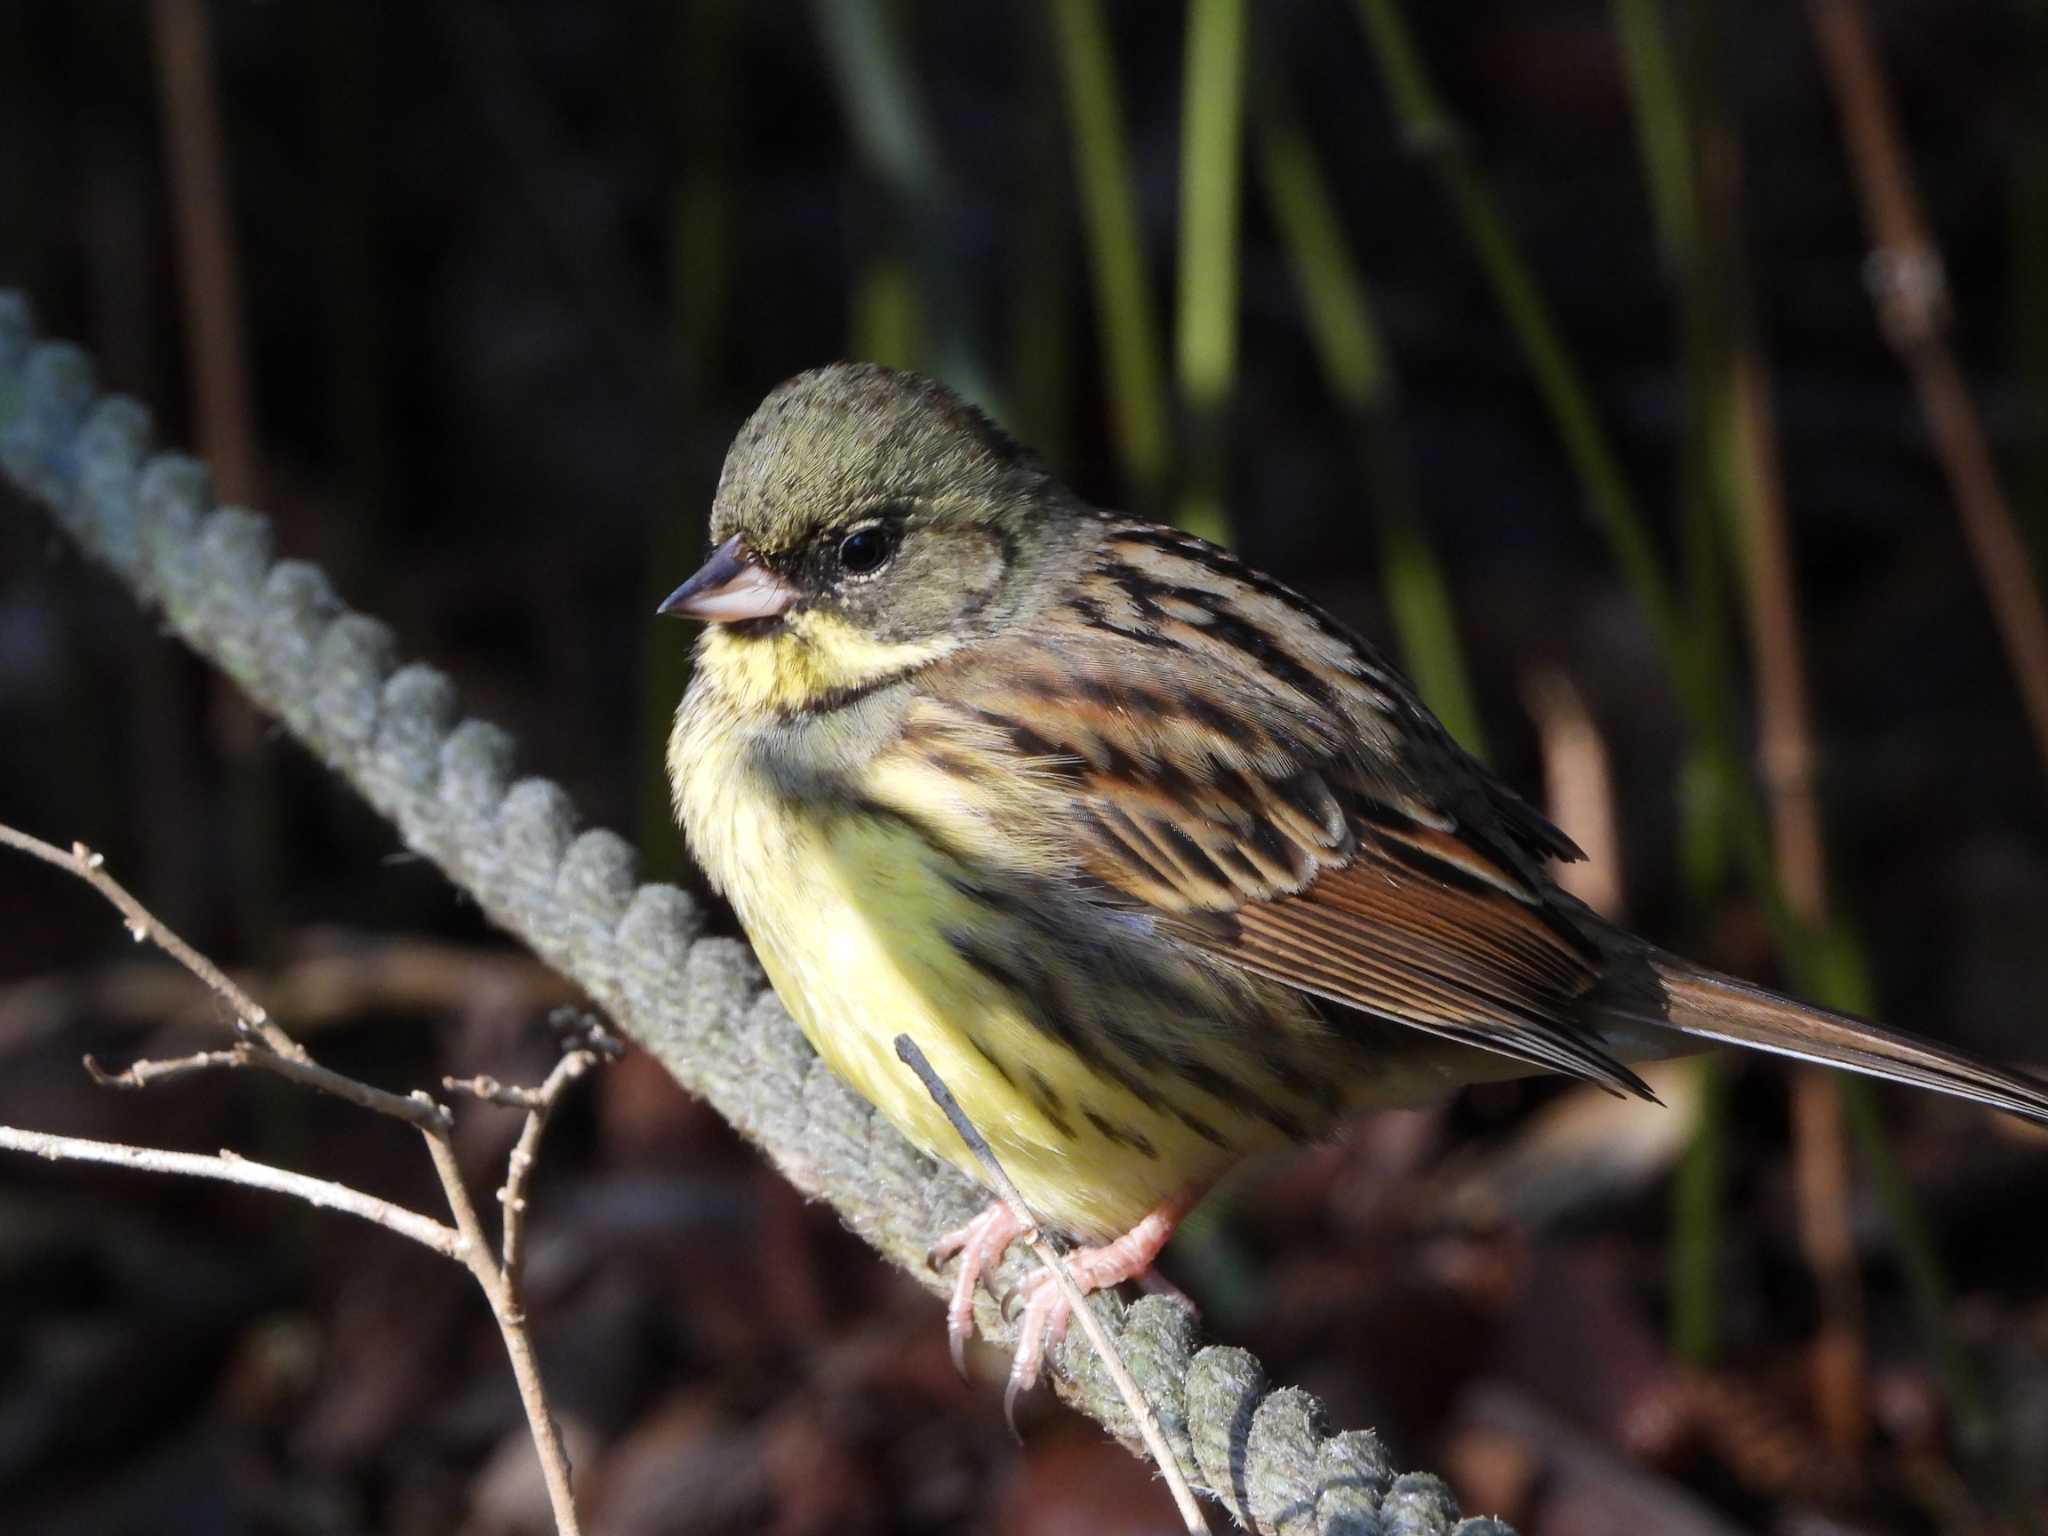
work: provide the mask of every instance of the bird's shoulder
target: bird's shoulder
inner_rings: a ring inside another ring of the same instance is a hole
[[[1568,839],[1457,745],[1397,670],[1366,641],[1301,593],[1205,540],[1159,525],[1104,516],[1092,529],[1088,555],[1028,621],[948,658],[919,677],[906,722],[913,735],[951,736],[1041,763],[1094,811],[1168,820],[1206,845],[1203,825],[1246,833],[1255,863],[1281,857],[1274,836],[1289,845],[1285,872],[1256,878],[1233,859],[1227,884],[1258,897],[1298,888],[1320,870],[1347,863],[1366,829],[1462,838],[1494,866],[1494,878],[1534,890],[1545,860],[1580,856]],[[1202,879],[1182,878],[1180,899],[1206,905],[1201,893]]]

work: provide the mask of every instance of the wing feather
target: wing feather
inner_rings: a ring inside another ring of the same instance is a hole
[[[1647,1097],[1643,1082],[1603,1050],[1579,1010],[1603,969],[1601,952],[1552,895],[1541,861],[1576,854],[1572,844],[1459,750],[1371,651],[1294,593],[1215,548],[1167,530],[1131,525],[1111,529],[1073,594],[1044,622],[939,674],[927,685],[968,705],[1053,773],[1079,868],[1110,903],[1141,908],[1183,941],[1241,970],[1371,1016]]]

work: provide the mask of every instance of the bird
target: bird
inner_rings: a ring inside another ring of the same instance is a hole
[[[1806,1004],[1685,960],[1598,916],[1552,878],[1580,849],[1452,737],[1376,648],[1292,588],[1190,533],[1088,504],[989,417],[935,380],[871,364],[843,362],[801,374],[773,389],[732,441],[712,499],[709,558],[657,611],[705,623],[666,751],[675,810],[691,854],[732,906],[780,997],[823,1060],[917,1147],[979,1179],[977,1163],[892,1043],[909,1033],[1010,1175],[1033,1217],[1077,1244],[1063,1261],[1084,1292],[1144,1277],[1179,1221],[1226,1170],[1253,1153],[1326,1136],[1349,1115],[1436,1100],[1471,1082],[1550,1072],[1650,1101],[1633,1063],[1734,1045],[1934,1090],[2048,1125],[2048,1085],[1929,1041]],[[935,1267],[956,1260],[946,1321],[956,1363],[974,1329],[974,1301],[1025,1221],[1001,1200],[933,1248]],[[1042,1269],[1024,1284],[1008,1398],[1031,1386],[1069,1318],[1062,1292]]]

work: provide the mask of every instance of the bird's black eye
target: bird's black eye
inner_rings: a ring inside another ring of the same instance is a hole
[[[839,544],[837,555],[839,565],[846,572],[858,575],[870,574],[882,566],[891,554],[891,540],[887,529],[881,525],[868,525],[848,533]]]

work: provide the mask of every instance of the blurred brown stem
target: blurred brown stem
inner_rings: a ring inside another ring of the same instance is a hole
[[[1860,0],[1808,0],[1808,11],[1822,64],[1839,113],[1852,173],[1873,247],[1865,271],[1884,333],[1910,374],[1997,623],[2043,761],[2048,764],[2048,617],[2027,549],[2001,486],[1991,447],[1948,339],[1950,307],[1943,263],[1919,204],[1881,66]]]
[[[196,433],[224,502],[250,504],[259,499],[247,356],[230,194],[227,182],[207,16],[202,0],[153,0],[152,26],[164,136],[169,151],[171,199],[180,250],[180,273],[188,320],[187,350],[197,407]]]
[[[1605,743],[1581,693],[1563,672],[1544,670],[1527,676],[1522,690],[1526,708],[1534,724],[1542,758],[1547,810],[1552,820],[1578,844],[1586,858],[1552,865],[1551,875],[1561,887],[1612,921],[1623,921],[1626,909],[1621,848],[1615,796]]]
[[[1766,802],[1783,896],[1794,918],[1812,932],[1827,922],[1824,844],[1815,785],[1815,751],[1767,370],[1749,325],[1739,322],[1733,369],[1737,466],[1736,509],[1747,549],[1753,652],[1757,674],[1758,735]],[[1849,1213],[1850,1173],[1839,1078],[1828,1071],[1808,1068],[1793,1074],[1794,1181],[1802,1249],[1819,1291],[1822,1321],[1811,1359],[1816,1407],[1830,1443],[1844,1449],[1860,1444],[1868,1430],[1863,1344],[1863,1298]]]
[[[0,1148],[57,1160],[93,1162],[235,1183],[280,1193],[377,1223],[466,1266],[485,1295],[506,1350],[540,1461],[559,1536],[579,1536],[567,1454],[546,1398],[525,1319],[522,1286],[526,1197],[540,1140],[559,1095],[593,1066],[618,1054],[619,1046],[599,1028],[571,1046],[538,1089],[511,1088],[488,1079],[444,1080],[448,1089],[527,1111],[498,1199],[503,1203],[502,1256],[495,1254],[455,1157],[450,1111],[423,1090],[402,1096],[357,1081],[318,1064],[237,983],[160,921],[104,869],[102,857],[76,842],[67,850],[0,824],[0,843],[78,876],[115,906],[136,942],[151,941],[227,1003],[238,1038],[232,1046],[167,1060],[140,1061],[110,1074],[88,1055],[84,1064],[96,1083],[112,1088],[142,1089],[205,1071],[250,1068],[267,1071],[407,1123],[421,1132],[454,1220],[454,1227],[339,1184],[245,1160],[231,1152],[202,1156],[0,1127]]]
[[[1828,922],[1824,840],[1816,788],[1816,749],[1769,367],[1752,310],[1740,207],[1739,147],[1733,124],[1718,112],[1706,114],[1699,133],[1701,220],[1719,249],[1699,252],[1724,284],[1727,324],[1726,385],[1729,395],[1729,500],[1742,550],[1756,685],[1758,745],[1776,872],[1789,915],[1808,932],[1818,932]],[[1819,1294],[1821,1322],[1810,1359],[1816,1413],[1831,1444],[1844,1450],[1860,1444],[1868,1432],[1862,1289],[1848,1207],[1851,1182],[1839,1078],[1828,1072],[1806,1068],[1793,1076],[1794,1185],[1801,1246]]]

